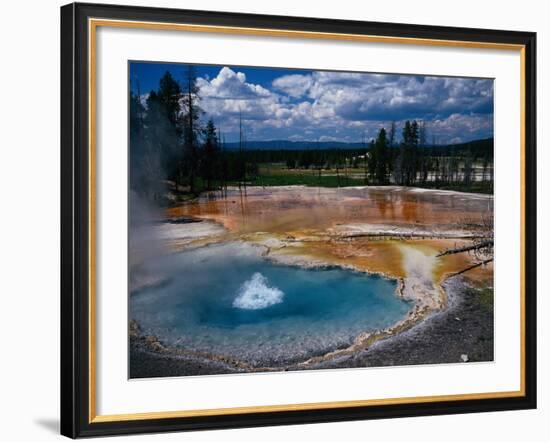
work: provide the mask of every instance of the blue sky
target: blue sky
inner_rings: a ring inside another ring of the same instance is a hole
[[[395,121],[399,129],[407,118],[421,120],[426,123],[428,142],[445,143],[461,142],[493,136],[493,80],[487,79],[341,72],[231,66],[195,66],[200,90],[200,105],[205,112],[203,119],[212,118],[228,142],[238,139],[238,119],[241,114],[247,140],[272,140],[277,139],[357,142],[374,138],[381,127],[388,128],[391,121]],[[183,81],[187,64],[130,62],[130,86],[134,93],[139,89],[144,99],[151,90],[158,88],[159,79],[169,70],[176,80]]]

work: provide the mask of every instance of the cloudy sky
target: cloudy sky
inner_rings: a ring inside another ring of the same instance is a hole
[[[292,140],[361,142],[364,137],[368,140],[375,136],[380,127],[387,127],[394,120],[400,128],[405,120],[417,119],[427,122],[428,142],[447,143],[461,142],[493,136],[493,80],[482,79],[360,73],[224,66],[196,66],[202,108],[206,113],[204,119],[211,117],[224,134],[227,141],[236,141],[238,137],[238,119],[241,112],[247,140]],[[138,83],[143,97],[152,89],[157,89],[159,80],[166,71],[170,71],[176,80],[183,81],[186,65],[179,64],[131,62],[130,67],[130,87],[136,92]]]

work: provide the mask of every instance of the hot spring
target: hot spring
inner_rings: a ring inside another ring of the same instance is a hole
[[[261,255],[263,248],[238,242],[204,247],[158,258],[146,265],[146,273],[160,276],[164,282],[131,294],[129,306],[129,318],[137,321],[144,335],[156,335],[164,345],[213,354],[230,356],[256,366],[281,366],[305,360],[312,356],[324,354],[335,349],[349,346],[360,333],[386,328],[404,317],[412,305],[396,295],[396,280],[334,267],[313,269],[275,264]]]

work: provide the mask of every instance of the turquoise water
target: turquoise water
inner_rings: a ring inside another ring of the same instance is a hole
[[[149,264],[147,271],[165,276],[165,284],[132,295],[130,299],[130,318],[137,320],[145,334],[155,334],[168,345],[232,356],[253,364],[272,365],[295,362],[342,347],[348,346],[360,332],[385,328],[400,320],[413,305],[395,296],[396,281],[385,278],[338,268],[310,269],[275,264],[260,256],[263,249],[240,243],[231,243],[223,245],[206,247],[165,257]]]

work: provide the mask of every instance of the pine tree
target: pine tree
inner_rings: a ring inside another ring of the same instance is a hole
[[[401,180],[400,184],[408,186],[415,184],[418,167],[418,153],[419,131],[418,124],[415,120],[411,122],[407,120],[402,132],[403,140],[400,148]]]
[[[425,185],[427,181],[430,168],[430,159],[428,154],[427,156],[427,130],[425,121],[422,121],[419,127],[419,136],[418,145],[419,149],[418,156],[418,169],[420,176],[420,180],[423,185]]]
[[[183,97],[182,91],[180,86],[168,70],[159,81],[159,88],[156,94],[160,107],[160,111],[163,118],[162,127],[165,127],[165,144],[162,155],[162,166],[166,174],[166,178],[173,180],[177,189],[179,184],[183,181],[183,156],[181,150],[181,143],[183,131],[183,125],[181,101]]]
[[[181,88],[177,81],[173,77],[169,71],[166,71],[159,83],[159,88],[157,95],[162,104],[167,117],[170,123],[176,132],[181,135],[182,130],[180,116],[181,118],[181,106],[180,102],[182,98],[182,93]]]
[[[164,101],[157,91],[151,91],[146,101],[146,112],[143,118],[143,147],[139,158],[140,164],[139,168],[141,177],[141,184],[150,198],[157,199],[162,181],[174,176],[175,170],[173,161],[177,152],[178,136],[175,128],[168,118],[168,113]]]
[[[396,129],[396,125],[395,121],[392,121],[390,127],[390,129],[388,139],[388,144],[390,148],[394,146],[395,142]]]
[[[204,139],[203,156],[201,166],[203,179],[206,181],[207,189],[211,189],[212,180],[218,175],[218,161],[219,145],[217,131],[212,119],[209,119],[204,132]]]
[[[185,113],[183,117],[183,135],[184,155],[191,193],[195,193],[196,178],[199,165],[199,149],[200,118],[203,112],[199,105],[200,97],[195,68],[191,65],[187,68],[184,79],[182,103]]]
[[[375,158],[375,179],[378,184],[386,184],[386,177],[388,166],[388,140],[386,134],[386,130],[383,128],[381,128],[378,134],[378,136],[374,144],[374,150],[373,155]]]
[[[131,92],[129,106],[130,113],[129,138],[130,160],[130,187],[137,192],[141,192],[143,185],[142,169],[140,168],[145,146],[144,139],[144,120],[145,108],[142,104],[140,94]]]

